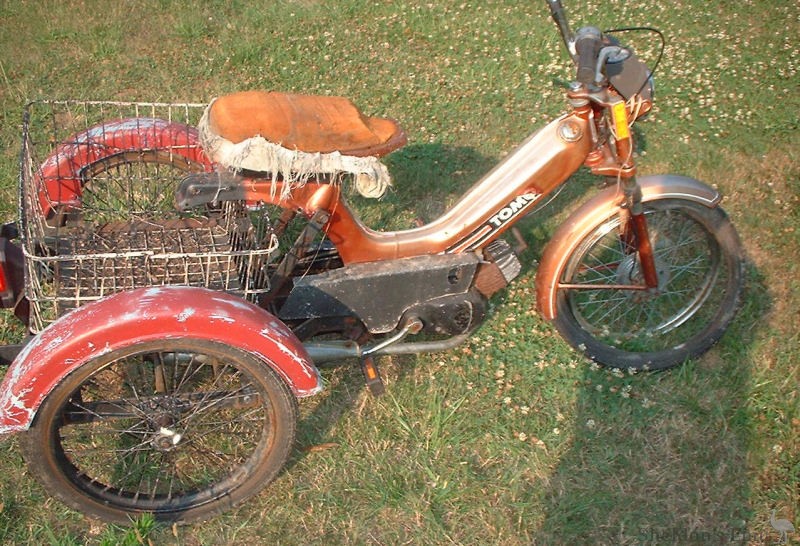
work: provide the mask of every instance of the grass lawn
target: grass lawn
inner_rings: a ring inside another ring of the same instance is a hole
[[[526,270],[514,284],[493,299],[493,316],[465,346],[442,354],[382,359],[389,393],[377,399],[367,394],[356,366],[325,370],[326,392],[303,403],[298,442],[288,468],[270,488],[240,508],[204,523],[168,528],[144,520],[127,529],[92,521],[52,500],[27,472],[13,436],[0,442],[0,542],[12,544],[553,544],[557,545],[768,544],[780,538],[769,522],[771,511],[800,527],[800,206],[800,74],[800,8],[795,0],[564,1],[574,26],[656,26],[666,34],[667,49],[656,74],[656,109],[640,127],[641,173],[674,172],[706,180],[726,195],[723,204],[738,228],[748,255],[748,282],[743,309],[722,341],[705,357],[664,373],[632,374],[593,367],[576,355],[533,310],[535,264],[542,246],[567,211],[593,193],[593,178],[582,170],[548,209],[519,225],[530,248],[521,255]],[[411,141],[386,160],[395,177],[394,191],[383,201],[355,203],[373,227],[408,227],[439,214],[513,146],[566,108],[560,84],[571,77],[571,68],[544,1],[416,2],[285,0],[279,2],[135,0],[125,2],[0,1],[0,219],[16,219],[20,115],[26,102],[35,98],[200,102],[237,89],[267,89],[348,96],[367,113],[401,119]],[[642,32],[623,36],[648,60],[656,56],[656,42]],[[8,313],[0,316],[0,340],[13,341],[22,333]],[[788,538],[800,543],[800,530]]]

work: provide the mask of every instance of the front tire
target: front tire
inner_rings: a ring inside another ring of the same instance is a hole
[[[643,204],[659,279],[659,286],[653,291],[621,289],[614,286],[644,284],[637,252],[627,251],[619,233],[620,218],[616,214],[602,221],[573,248],[560,279],[555,326],[566,340],[594,361],[611,367],[627,369],[664,369],[701,355],[717,342],[733,318],[740,302],[744,276],[741,244],[732,224],[722,208],[708,208],[690,201],[677,199],[660,199]],[[575,285],[592,285],[582,290]]]
[[[169,339],[134,344],[92,359],[62,380],[43,402],[29,431],[23,436],[22,447],[28,466],[49,492],[73,508],[106,521],[122,523],[148,512],[160,521],[185,521],[206,518],[229,508],[253,496],[274,479],[287,460],[294,441],[297,413],[296,400],[284,382],[267,364],[235,348],[218,343],[194,339]]]

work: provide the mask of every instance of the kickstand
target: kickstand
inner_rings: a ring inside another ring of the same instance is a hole
[[[385,386],[382,380],[378,369],[372,357],[372,355],[389,346],[401,341],[410,334],[415,334],[421,331],[423,327],[422,321],[416,317],[411,317],[402,328],[392,336],[383,340],[362,353],[361,360],[361,367],[368,387],[371,393],[375,396],[379,396],[385,392]]]
[[[378,369],[371,355],[361,357],[361,366],[365,379],[366,384],[372,395],[376,397],[385,393],[385,386]]]

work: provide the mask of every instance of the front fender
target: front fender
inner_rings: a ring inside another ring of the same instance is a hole
[[[567,261],[577,245],[600,223],[616,213],[623,199],[616,186],[612,186],[599,193],[572,213],[566,221],[560,225],[543,251],[543,256],[536,275],[537,308],[544,318],[551,320],[556,317],[556,305],[557,285]],[[637,178],[642,190],[642,201],[646,202],[661,199],[683,199],[696,202],[708,207],[716,207],[722,198],[718,192],[700,181],[690,178],[677,175],[654,175]]]
[[[0,389],[0,434],[24,430],[29,427],[42,401],[62,379],[88,361],[105,353],[137,343],[172,337],[189,337],[228,344],[251,353],[272,367],[287,383],[297,397],[311,396],[323,388],[318,371],[302,344],[284,324],[268,312],[235,296],[202,288],[169,286],[138,289],[120,293],[76,309],[54,322],[25,347],[8,369]]]

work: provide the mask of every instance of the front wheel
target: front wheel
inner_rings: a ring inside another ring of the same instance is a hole
[[[166,339],[139,343],[109,352],[90,361],[66,377],[45,399],[30,430],[23,436],[22,449],[31,470],[49,491],[71,507],[108,521],[124,523],[144,513],[150,513],[159,521],[184,521],[209,517],[253,496],[275,477],[287,459],[295,437],[296,401],[283,380],[267,364],[231,346],[197,339]]]
[[[743,262],[741,246],[734,228],[722,208],[708,208],[690,201],[675,199],[660,199],[643,204],[658,275],[658,287],[650,290],[633,290],[631,286],[644,284],[637,252],[631,251],[620,236],[620,219],[617,214],[602,221],[576,245],[567,260],[558,288],[555,326],[566,340],[593,360],[608,366],[626,369],[663,369],[679,364],[703,353],[719,340],[738,309],[743,285]]]

